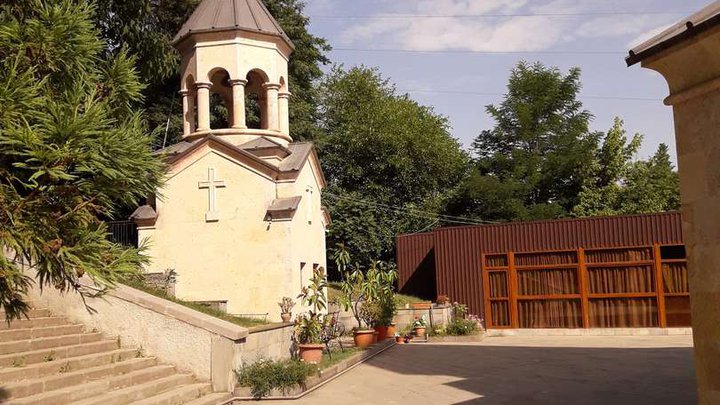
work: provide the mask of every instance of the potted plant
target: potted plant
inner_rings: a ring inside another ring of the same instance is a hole
[[[395,333],[394,336],[396,344],[405,344],[404,337],[397,333]]]
[[[324,329],[327,325],[328,319],[326,315],[322,313],[327,308],[327,299],[325,294],[327,283],[323,268],[320,267],[313,271],[313,276],[309,285],[303,288],[301,293],[298,297],[305,306],[309,307],[308,311],[300,315],[296,318],[295,333],[298,344],[300,359],[308,363],[319,363],[322,358],[323,346],[321,338]]]
[[[439,306],[445,306],[449,304],[450,303],[450,299],[448,295],[444,294],[439,294],[441,295],[438,295],[436,302]]]
[[[281,318],[284,323],[289,323],[291,319],[292,315],[292,308],[296,305],[293,299],[289,297],[283,297],[278,304],[281,310]]]
[[[415,336],[419,338],[425,337],[425,335],[427,324],[423,315],[420,318],[416,317],[415,320],[412,325],[414,332]]]
[[[373,293],[359,264],[351,265],[349,253],[343,244],[338,244],[336,248],[333,252],[333,257],[338,271],[342,274],[341,289],[341,293],[338,299],[338,304],[346,311],[351,310],[358,326],[353,328],[353,334],[355,346],[361,348],[366,348],[372,344],[374,331],[370,326],[371,318],[368,313],[369,308],[363,308],[367,302],[367,297]]]
[[[394,335],[395,331],[390,329],[393,324],[393,319],[397,312],[394,290],[394,284],[397,279],[397,272],[393,264],[389,264],[381,261],[374,261],[367,273],[367,282],[376,284],[372,290],[376,294],[373,298],[376,305],[374,323],[374,328],[378,335],[378,341],[382,341]]]

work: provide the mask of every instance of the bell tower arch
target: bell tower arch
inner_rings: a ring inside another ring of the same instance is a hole
[[[183,139],[191,140],[210,134],[221,136],[233,144],[241,144],[261,136],[269,137],[285,145],[292,141],[289,132],[289,104],[290,94],[287,83],[289,58],[294,46],[275,19],[271,15],[261,0],[204,0],[177,34],[173,41],[181,56],[181,94],[183,101]],[[222,112],[223,118],[211,122],[211,111]]]

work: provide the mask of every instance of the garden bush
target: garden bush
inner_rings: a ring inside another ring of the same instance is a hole
[[[469,335],[477,333],[477,322],[473,320],[467,319],[455,319],[449,323],[445,329],[445,334],[453,336],[460,336]]]
[[[270,394],[273,389],[279,389],[285,394],[287,390],[296,386],[304,386],[307,377],[317,372],[317,366],[290,359],[280,360],[259,359],[258,361],[248,365],[243,365],[240,369],[236,370],[237,379],[240,386],[251,388],[251,393],[256,399],[260,399]]]

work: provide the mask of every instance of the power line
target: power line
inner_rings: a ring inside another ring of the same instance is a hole
[[[366,52],[389,53],[427,53],[434,54],[438,53],[447,54],[475,54],[498,55],[531,54],[550,55],[626,55],[628,52],[620,51],[584,51],[580,50],[542,51],[488,51],[466,50],[420,50],[392,48],[332,48],[331,53],[332,51],[349,52]]]
[[[479,92],[472,91],[450,90],[417,89],[410,89],[404,90],[400,89],[401,92],[414,93],[425,93],[448,94],[468,95],[487,96],[504,96],[507,94],[501,93]],[[612,96],[580,95],[579,98],[606,100],[619,100],[642,101],[649,101],[656,102],[663,101],[660,99],[652,98],[634,97]]]
[[[589,16],[612,16],[635,15],[687,15],[694,11],[660,11],[630,12],[570,12],[526,13],[496,13],[474,14],[378,14],[372,15],[368,14],[364,15],[313,15],[311,19],[404,19],[427,18],[500,18],[525,17],[566,17]]]
[[[357,198],[351,198],[337,195],[324,191],[323,194],[337,199],[355,203],[389,211],[391,211],[426,219],[438,219],[444,222],[469,225],[491,224],[498,223],[493,221],[480,220],[462,217],[445,215],[404,207],[395,206],[371,201]]]

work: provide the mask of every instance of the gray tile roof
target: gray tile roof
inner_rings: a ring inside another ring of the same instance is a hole
[[[284,172],[293,171],[300,171],[307,160],[309,155],[312,151],[313,147],[312,143],[304,142],[299,142],[288,145],[288,148],[291,152],[291,154],[280,162],[279,167],[280,171]]]
[[[630,66],[640,61],[674,45],[694,36],[710,28],[720,24],[720,1],[715,1],[692,15],[684,18],[675,24],[651,38],[636,46],[629,51],[629,55],[626,59],[627,65]]]
[[[182,27],[173,40],[173,43],[177,43],[192,33],[218,31],[241,30],[264,33],[281,37],[292,47],[292,43],[282,29],[278,22],[274,19],[261,0],[203,0],[198,6],[188,20]]]

